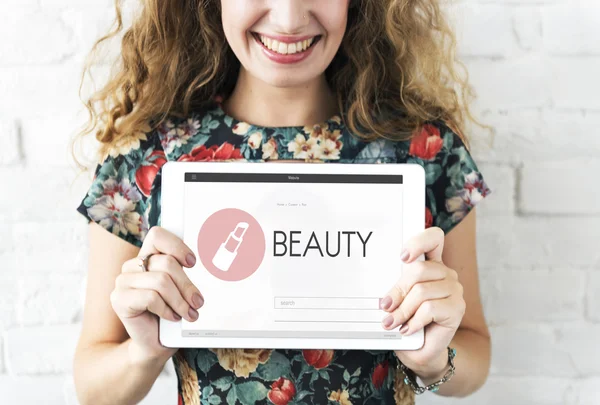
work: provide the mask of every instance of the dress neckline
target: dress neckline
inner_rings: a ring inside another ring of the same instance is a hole
[[[224,111],[222,104],[222,99],[217,97],[214,101],[213,110],[225,120],[230,122],[232,127],[236,127],[252,128],[256,130],[268,129],[285,132],[297,132],[304,131],[310,133],[316,128],[332,128],[341,129],[344,127],[341,116],[338,112],[324,121],[316,122],[311,125],[300,125],[278,126],[257,125],[252,123],[237,119]]]

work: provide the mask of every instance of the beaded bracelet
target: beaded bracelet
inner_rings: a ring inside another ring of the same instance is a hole
[[[455,368],[453,359],[456,355],[456,349],[448,347],[448,359],[450,366],[449,370],[445,374],[441,379],[428,385],[425,387],[421,387],[416,380],[416,374],[402,363],[403,362],[399,361],[397,367],[404,375],[404,384],[410,385],[415,394],[419,395],[426,391],[435,392],[439,390],[439,386],[445,382],[451,379],[455,372]]]

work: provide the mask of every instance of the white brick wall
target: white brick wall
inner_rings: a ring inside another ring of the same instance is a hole
[[[471,397],[458,401],[426,394],[417,401],[422,404],[544,404],[595,405],[600,403],[600,200],[597,175],[600,170],[600,0],[462,0],[450,8],[459,36],[460,52],[479,97],[474,106],[478,117],[496,128],[495,138],[476,126],[469,130],[477,162],[494,192],[479,208],[478,248],[484,309],[493,335],[493,360],[491,376],[485,386]],[[77,95],[83,58],[95,37],[104,32],[112,22],[111,0],[3,0],[0,4],[0,15],[7,16],[0,25],[0,192],[0,396],[2,403],[76,405],[71,374],[71,362],[81,315],[81,295],[86,269],[86,225],[74,210],[90,181],[75,174],[66,146],[86,118]],[[144,404],[174,404],[175,378],[172,372],[161,375]],[[53,174],[37,180],[39,171]],[[108,71],[98,68],[100,81]]]

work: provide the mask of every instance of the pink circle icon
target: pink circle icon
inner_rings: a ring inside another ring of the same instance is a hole
[[[252,275],[258,268],[262,262],[265,252],[265,238],[263,230],[255,218],[243,210],[232,208],[227,208],[216,212],[209,216],[199,230],[197,246],[200,260],[206,269],[217,278],[226,281],[240,281]]]

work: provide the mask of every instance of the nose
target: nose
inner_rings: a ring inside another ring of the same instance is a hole
[[[309,13],[310,9],[303,3],[307,3],[302,0],[274,0],[270,2],[271,6],[270,14],[272,26],[276,28],[280,33],[291,35],[301,33],[304,28],[309,24]]]

